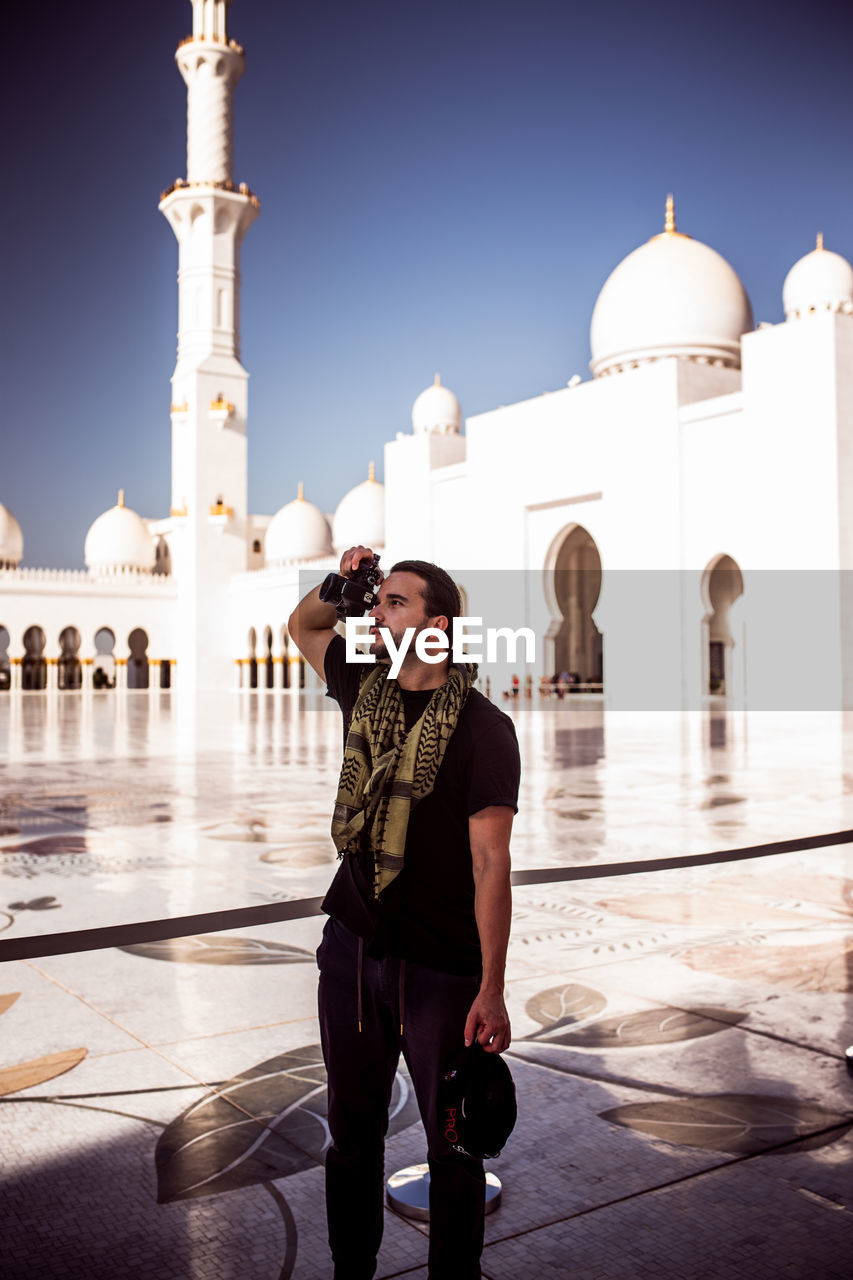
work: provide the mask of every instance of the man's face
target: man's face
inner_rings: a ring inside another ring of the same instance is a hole
[[[390,661],[390,656],[384,642],[378,634],[377,628],[384,627],[390,631],[395,646],[399,647],[403,634],[408,627],[415,627],[415,635],[430,626],[435,625],[435,619],[426,615],[422,592],[425,584],[419,576],[410,572],[397,571],[390,574],[381,584],[376,603],[368,615],[374,622],[370,632],[371,638],[370,652],[380,661]],[[409,652],[414,652],[414,638]]]

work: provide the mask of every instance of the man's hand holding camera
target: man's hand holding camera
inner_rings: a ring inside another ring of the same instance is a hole
[[[350,548],[342,554],[340,564],[340,574],[350,580],[357,574],[360,563],[364,568],[363,562],[369,563],[373,560],[374,554],[373,549],[361,545]],[[384,579],[384,573],[377,566],[376,570],[377,576],[377,587]]]

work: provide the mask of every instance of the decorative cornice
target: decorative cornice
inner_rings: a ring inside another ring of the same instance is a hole
[[[191,43],[202,44],[211,44],[227,48],[242,56],[245,54],[245,48],[235,40],[216,36],[199,36],[189,35],[179,42],[177,48],[180,49]]]
[[[260,200],[244,181],[236,185],[231,179],[190,182],[186,179],[176,178],[173,184],[161,192],[160,203],[177,191],[193,191],[207,189],[226,192],[231,195],[247,198],[254,208],[260,209]]]

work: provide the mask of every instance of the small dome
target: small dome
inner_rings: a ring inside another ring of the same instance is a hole
[[[752,308],[742,283],[730,265],[709,246],[676,231],[672,197],[668,197],[665,230],[628,255],[607,278],[596,303],[591,324],[592,373],[597,377],[663,358],[676,357],[698,362],[740,367],[740,337],[753,328]]]
[[[297,561],[315,559],[332,553],[331,534],[328,520],[318,507],[304,499],[303,486],[300,482],[296,499],[282,507],[273,517],[266,531],[265,544],[265,561],[267,565],[277,565]]]
[[[414,402],[412,410],[412,425],[415,434],[435,433],[440,434],[460,434],[462,427],[462,412],[458,399],[449,389],[442,386],[439,374],[435,374],[435,383],[423,391]]]
[[[375,550],[385,546],[385,490],[383,485],[375,480],[374,465],[371,461],[369,469],[368,479],[355,487],[346,494],[337,507],[332,524],[332,540],[336,552],[340,553],[352,546],[361,545],[368,546]]]
[[[124,505],[124,492],[120,491],[117,505],[105,512],[94,521],[85,537],[84,558],[87,568],[97,573],[107,573],[128,570],[151,573],[155,565],[155,548],[153,540],[140,516],[134,511]]]
[[[16,518],[4,505],[0,503],[0,568],[14,568],[18,566],[23,556],[23,537],[21,528]]]
[[[822,234],[818,234],[817,247],[794,264],[786,277],[783,287],[783,302],[786,319],[792,319],[820,311],[829,311],[853,314],[853,268],[845,258],[834,252],[824,249]]]

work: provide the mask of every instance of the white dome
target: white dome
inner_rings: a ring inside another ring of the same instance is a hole
[[[23,537],[21,528],[16,518],[4,505],[0,503],[0,568],[9,567],[17,567],[23,557]]]
[[[374,549],[385,548],[385,490],[383,485],[375,480],[373,463],[371,463],[367,480],[356,486],[346,494],[337,507],[332,524],[332,540],[336,552],[340,553],[352,546],[363,545]]]
[[[676,231],[671,199],[667,203],[666,230],[629,254],[609,276],[597,300],[591,323],[592,372],[596,376],[620,371],[661,358],[672,357],[739,368],[741,335],[753,329],[752,308],[740,279],[728,263],[710,247]]]
[[[265,561],[268,566],[296,561],[312,559],[332,554],[331,533],[328,520],[318,507],[304,499],[301,481],[297,498],[284,506],[274,515],[267,529],[265,540]]]
[[[849,314],[853,313],[853,267],[843,256],[823,248],[823,238],[819,233],[816,249],[803,257],[789,271],[783,286],[783,302],[786,319],[798,318],[814,312],[827,310]]]
[[[449,389],[441,386],[440,377],[436,373],[435,384],[422,391],[413,404],[412,413],[412,426],[415,434],[435,433],[440,434],[460,434],[462,426],[462,412],[458,399]]]
[[[114,572],[124,570],[152,573],[156,559],[154,542],[143,521],[137,513],[124,505],[123,491],[120,491],[117,505],[100,515],[91,526],[86,536],[84,548],[84,558],[87,568],[96,572]]]

